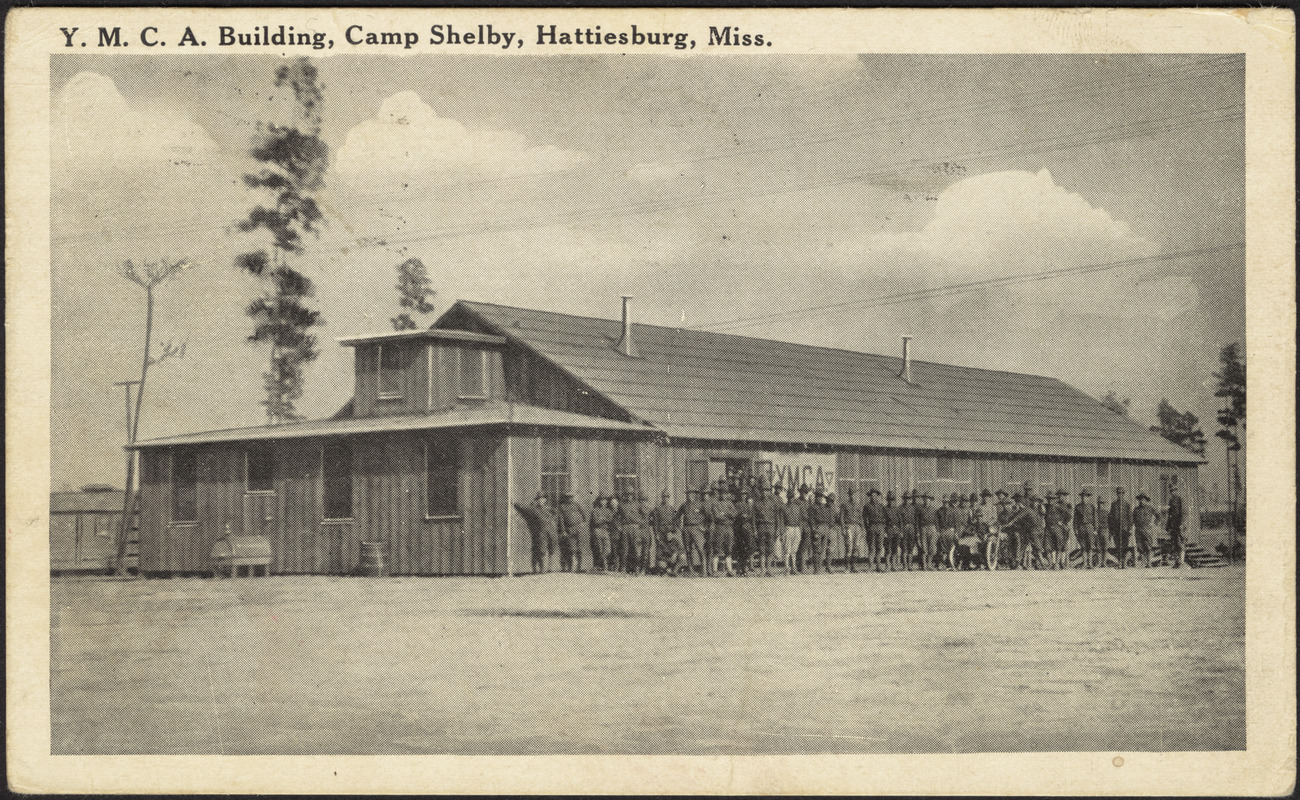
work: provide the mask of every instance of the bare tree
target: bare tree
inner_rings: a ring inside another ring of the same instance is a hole
[[[144,342],[140,376],[137,385],[134,415],[128,427],[127,446],[134,445],[137,436],[149,367],[173,357],[184,357],[185,343],[177,345],[172,341],[160,342],[161,352],[157,357],[152,356],[151,343],[153,328],[154,294],[157,287],[189,265],[185,258],[175,261],[162,260],[155,262],[145,262],[139,265],[130,260],[123,261],[116,270],[119,275],[144,289],[146,300]],[[135,454],[128,451],[122,525],[118,536],[115,566],[118,575],[125,574],[125,560],[135,481]]]

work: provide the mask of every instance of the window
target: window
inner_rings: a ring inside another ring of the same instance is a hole
[[[323,501],[324,519],[350,519],[352,515],[352,468],[352,450],[351,443],[347,441],[328,442],[322,449]]]
[[[1033,483],[1035,479],[1035,462],[1030,460],[1018,459],[1007,460],[1005,469],[1006,483],[1017,487],[1022,486],[1026,482]]]
[[[398,344],[378,345],[378,398],[383,399],[400,399],[403,394],[402,390],[404,366],[403,351]]]
[[[487,397],[487,381],[486,377],[487,365],[486,351],[480,349],[458,348],[458,397],[463,398],[477,399]]]
[[[567,440],[560,438],[542,438],[541,443],[541,490],[553,507],[558,507],[562,498],[562,494],[569,489],[569,456]]]
[[[936,480],[949,480],[956,484],[971,484],[971,458],[960,458],[955,455],[941,455],[935,462],[935,472]]]
[[[839,498],[843,499],[847,497],[848,490],[852,488],[857,496],[858,455],[853,453],[839,453],[836,459],[837,486],[836,491]]]
[[[459,515],[459,463],[457,443],[454,439],[439,438],[425,442],[426,498],[425,517],[451,517]]]
[[[192,450],[177,450],[172,452],[172,522],[197,522],[197,453]]]
[[[245,453],[245,491],[250,492],[269,492],[274,491],[273,479],[274,471],[274,450],[269,446],[262,445],[250,448]]]
[[[1110,484],[1110,465],[1106,462],[1096,462],[1095,467],[1095,485],[1102,486]]]
[[[696,461],[688,461],[686,465],[686,488],[689,490],[707,490],[709,481],[709,462],[706,460],[698,460]]]
[[[859,459],[860,468],[859,475],[859,495],[865,497],[866,492],[873,488],[881,491],[881,478],[883,471],[883,456],[875,454],[860,454]]]
[[[621,499],[626,492],[638,493],[640,488],[638,474],[638,461],[637,446],[635,442],[615,441],[613,445],[613,465],[614,471],[613,482],[616,493]]]

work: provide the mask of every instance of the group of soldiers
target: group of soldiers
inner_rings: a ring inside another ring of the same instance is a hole
[[[704,491],[688,489],[686,502],[674,506],[667,490],[653,507],[644,493],[626,492],[622,498],[600,495],[588,510],[567,492],[556,509],[540,491],[531,505],[514,504],[527,521],[532,537],[533,572],[550,572],[557,554],[561,571],[583,571],[583,536],[588,538],[593,571],[641,574],[656,572],[707,576],[831,571],[832,543],[838,541],[846,572],[857,572],[860,558],[874,571],[985,569],[1068,569],[1071,532],[1082,555],[1078,569],[1105,568],[1112,548],[1122,570],[1131,548],[1134,565],[1150,565],[1162,525],[1177,556],[1175,567],[1185,566],[1183,502],[1174,488],[1165,513],[1154,507],[1145,491],[1136,495],[1137,506],[1130,505],[1121,486],[1107,509],[1094,502],[1090,489],[1083,489],[1074,505],[1064,489],[1043,498],[1033,493],[1029,484],[1013,494],[1003,490],[935,497],[927,492],[885,493],[870,489],[861,503],[850,487],[842,499],[821,489],[783,487],[780,483],[730,486],[722,481]]]

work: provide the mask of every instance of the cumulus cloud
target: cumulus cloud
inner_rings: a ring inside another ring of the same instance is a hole
[[[469,172],[496,176],[566,171],[587,159],[585,153],[549,146],[531,146],[523,135],[509,131],[472,131],[456,120],[441,117],[413,91],[405,91],[386,98],[376,116],[353,127],[336,155],[335,168],[341,176],[355,178],[384,174],[398,174],[408,177],[422,173]]]
[[[205,166],[220,149],[205,129],[175,111],[159,108],[143,111],[131,107],[110,78],[91,72],[81,72],[74,76],[55,96],[52,109],[51,156],[54,164],[72,172],[90,171],[158,169],[180,171]]]
[[[1159,245],[1135,234],[1126,223],[1055,183],[1048,171],[1014,171],[984,174],[957,181],[937,196],[931,220],[919,231],[878,234],[839,245],[832,257],[848,280],[872,277],[885,286],[912,289],[1027,275],[1149,257],[1159,253]],[[1189,280],[1161,275],[1148,267],[1089,272],[1042,282],[1017,283],[999,290],[999,297],[1012,307],[1031,300],[1036,313],[1095,313],[1104,316],[1153,316],[1169,321],[1196,304],[1196,287]]]

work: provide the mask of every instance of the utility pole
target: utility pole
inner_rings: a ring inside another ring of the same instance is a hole
[[[140,380],[115,382],[113,386],[124,386],[126,421],[126,478],[124,486],[124,503],[122,521],[118,537],[115,562],[115,572],[119,575],[125,574],[125,560],[131,522],[135,463],[135,453],[130,447],[134,442],[135,434],[131,398],[131,387],[141,384]]]

